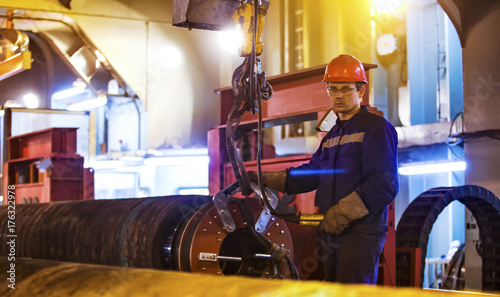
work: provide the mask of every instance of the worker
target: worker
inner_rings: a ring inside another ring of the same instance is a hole
[[[333,110],[337,116],[336,124],[325,136],[309,162],[300,166],[280,171],[262,173],[264,184],[283,193],[296,194],[316,190],[315,204],[325,216],[319,227],[319,238],[323,252],[321,258],[324,266],[325,280],[343,283],[355,283],[376,284],[378,274],[379,258],[383,248],[387,231],[388,206],[394,199],[398,191],[397,160],[397,134],[394,128],[385,118],[369,112],[365,105],[361,105],[362,97],[366,90],[364,86],[367,82],[363,64],[353,56],[343,54],[333,59],[327,66],[323,80],[331,100]],[[256,172],[250,172],[251,179],[256,180]]]

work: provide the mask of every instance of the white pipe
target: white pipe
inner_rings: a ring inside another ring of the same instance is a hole
[[[440,123],[435,123],[411,126],[404,126],[395,128],[397,132],[398,136],[398,148],[406,148],[414,146],[423,146],[436,144],[441,143],[445,143],[449,134],[451,122],[444,122]]]

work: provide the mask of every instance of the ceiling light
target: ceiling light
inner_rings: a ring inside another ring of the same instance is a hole
[[[221,31],[217,32],[220,45],[223,49],[229,53],[233,53],[236,54],[238,53],[238,49],[242,46],[243,42],[243,35],[239,25],[238,24],[236,29],[232,30]]]
[[[86,89],[86,86],[82,85],[81,85],[73,87],[72,88],[60,91],[57,92],[52,95],[52,99],[57,100],[67,99],[67,98],[71,97],[84,93]]]
[[[377,39],[376,46],[377,53],[382,56],[391,54],[397,50],[397,40],[395,36],[393,35],[389,33],[389,34],[380,35]]]
[[[403,165],[397,169],[400,175],[410,175],[425,174],[445,172],[462,171],[466,169],[466,163],[463,161],[449,161],[451,162],[418,163],[414,163],[406,165]]]
[[[34,109],[39,107],[39,103],[40,103],[38,98],[35,94],[31,93],[29,93],[23,96],[23,100],[27,108]]]
[[[72,104],[67,107],[68,110],[73,111],[83,111],[88,110],[102,106],[106,104],[107,102],[107,96],[103,95],[99,95],[98,97],[93,99],[87,100]]]

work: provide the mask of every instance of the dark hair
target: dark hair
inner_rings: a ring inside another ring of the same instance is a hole
[[[356,83],[355,81],[356,88],[359,89],[364,85],[364,82],[357,81]]]

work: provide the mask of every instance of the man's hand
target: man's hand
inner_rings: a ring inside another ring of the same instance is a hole
[[[340,200],[338,204],[331,207],[326,211],[325,216],[323,220],[319,226],[320,230],[337,235],[340,235],[347,226],[353,221],[360,218],[366,216],[369,212],[360,197],[355,191],[347,196]]]
[[[279,171],[276,171],[262,172],[263,181],[264,185],[268,187],[276,190],[282,193],[285,193],[285,188],[287,176],[287,170],[283,170]],[[253,171],[249,171],[248,173],[250,181],[252,181],[256,183],[258,182],[258,176],[257,172]]]

